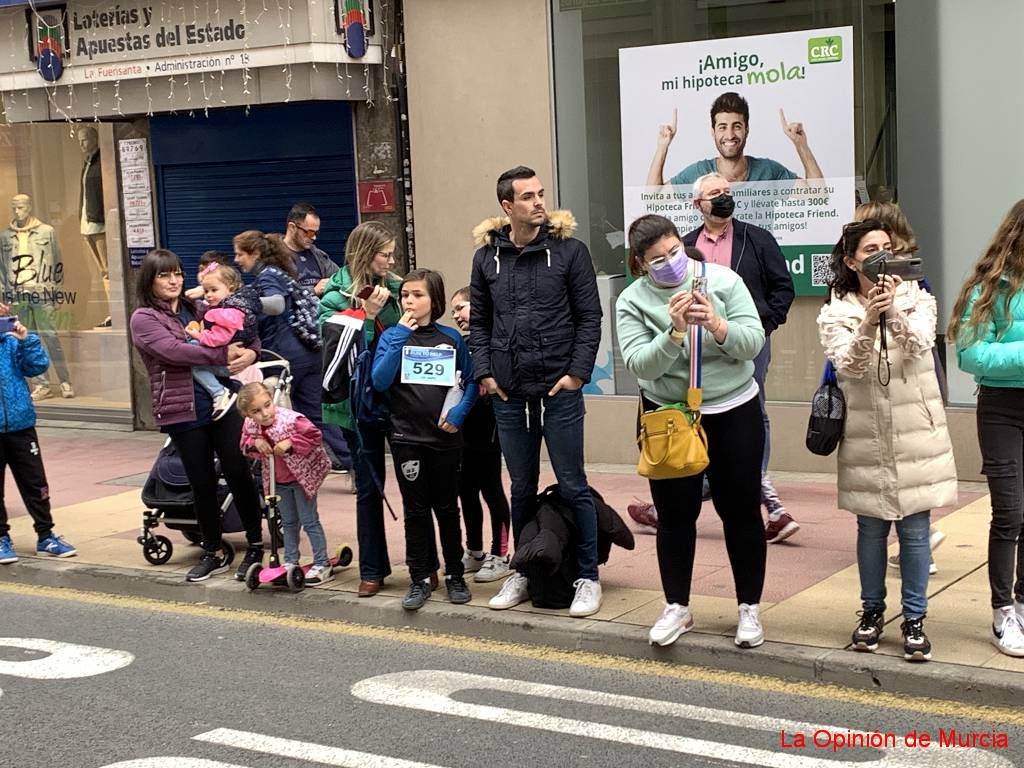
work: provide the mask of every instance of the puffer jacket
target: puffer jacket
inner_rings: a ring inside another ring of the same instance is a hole
[[[262,312],[259,294],[250,286],[243,286],[240,290],[229,296],[222,302],[221,306],[236,309],[243,312],[245,316],[244,325],[235,335],[231,341],[247,345],[251,344],[258,339],[258,315]]]
[[[891,377],[886,387],[878,381],[879,332],[863,335],[859,328],[866,315],[864,302],[852,292],[840,299],[834,294],[818,315],[819,334],[827,357],[834,363],[847,406],[845,433],[838,452],[839,507],[859,515],[895,521],[915,513],[953,504],[957,498],[957,474],[932,352],[935,337],[936,319],[936,300],[915,283],[904,283],[898,287],[893,305],[903,316],[887,320],[887,335]]]
[[[227,359],[227,347],[210,348],[188,343],[188,338],[179,319],[166,302],[159,302],[156,308],[142,307],[134,311],[130,320],[130,330],[133,344],[139,352],[146,367],[150,381],[154,421],[160,426],[189,422],[197,418],[192,375],[192,366],[225,366]],[[194,318],[201,321],[205,305],[193,305],[185,299],[180,299],[188,305]]]
[[[473,256],[471,287],[470,347],[478,380],[492,376],[507,394],[528,397],[544,396],[562,375],[574,375],[586,383],[590,381],[601,336],[601,309],[593,263],[586,245],[573,237],[577,222],[569,211],[552,211],[534,240],[521,249],[511,243],[509,219],[501,217],[487,219],[474,230],[474,239],[480,247]]]
[[[27,384],[25,379],[43,374],[48,370],[50,363],[49,358],[37,334],[30,334],[23,340],[19,340],[9,333],[2,333],[0,337],[0,432],[6,433],[19,431],[31,428],[36,425],[36,414]]]
[[[998,388],[1024,388],[1024,293],[1020,292],[1010,297],[1008,309],[1006,305],[1006,294],[1009,288],[1008,280],[1005,276],[1000,279],[999,291],[993,309],[993,316],[988,325],[978,328],[977,338],[957,338],[958,366],[965,372],[973,375],[977,385]],[[970,317],[974,305],[980,296],[981,288],[975,287],[963,312],[964,323]]]

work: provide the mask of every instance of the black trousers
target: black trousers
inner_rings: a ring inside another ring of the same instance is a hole
[[[23,502],[33,521],[35,530],[40,540],[51,533],[53,524],[48,484],[35,428],[0,433],[0,536],[7,536],[10,530],[4,499],[5,470],[9,467]]]
[[[708,442],[709,464],[705,471],[709,478],[714,507],[723,524],[726,547],[733,575],[738,603],[756,604],[760,602],[764,582],[766,562],[766,544],[760,510],[761,463],[764,444],[764,428],[759,402],[756,397],[739,406],[722,414],[704,414],[702,420]],[[689,605],[696,541],[696,523],[701,511],[703,472],[687,478],[650,481],[651,496],[658,511],[657,554],[663,588],[667,602]]]
[[[1024,388],[997,388],[982,386],[979,393],[976,414],[983,469],[990,491],[992,513],[988,546],[988,565],[992,609],[1013,605],[1014,600],[1024,603]]]
[[[490,554],[501,557],[503,539],[507,541],[507,534],[510,524],[510,508],[502,482],[502,463],[500,449],[486,450],[475,449],[471,446],[465,446],[462,455],[462,464],[459,474],[459,493],[466,530],[466,549],[477,551],[483,550],[483,510],[480,500],[481,494],[488,508],[491,528]]]
[[[407,564],[413,581],[427,579],[434,569],[432,559],[436,557],[432,543],[434,535],[431,513],[436,517],[446,575],[462,576],[464,572],[457,492],[458,475],[461,453],[459,449],[440,450],[432,447],[401,443],[392,443],[391,448],[397,478],[403,501]]]
[[[171,439],[181,457],[186,475],[193,489],[196,513],[203,539],[203,547],[208,551],[216,551],[220,547],[222,534],[220,505],[217,498],[217,477],[214,471],[214,457],[219,458],[222,473],[231,491],[249,543],[262,542],[262,527],[258,495],[249,467],[239,447],[243,417],[233,408],[222,419],[184,432],[172,434]]]

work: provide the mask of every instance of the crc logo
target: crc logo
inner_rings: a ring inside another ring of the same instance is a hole
[[[838,37],[821,37],[808,39],[808,64],[840,62],[843,57],[843,47],[842,38]]]

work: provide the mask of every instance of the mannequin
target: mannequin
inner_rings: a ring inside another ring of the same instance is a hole
[[[32,215],[31,198],[25,194],[17,194],[11,200],[12,220],[7,228],[0,233],[0,263],[3,273],[4,300],[10,299],[11,310],[29,330],[38,334],[47,351],[59,381],[58,392],[64,399],[74,396],[63,348],[57,334],[59,303],[65,298],[63,266],[55,229]],[[37,377],[32,394],[33,400],[45,399],[53,395],[48,374]]]
[[[98,134],[95,128],[88,126],[77,129],[76,136],[83,155],[83,165],[80,192],[80,231],[100,273],[109,311],[110,289],[107,253],[106,249],[102,181],[102,173],[99,149]],[[109,314],[97,327],[102,328],[111,327],[111,318]]]

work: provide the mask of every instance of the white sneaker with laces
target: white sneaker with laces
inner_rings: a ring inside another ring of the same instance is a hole
[[[585,617],[595,614],[600,610],[602,597],[602,589],[600,584],[597,580],[583,579],[577,579],[573,585],[577,590],[569,611],[571,617]]]
[[[528,580],[526,576],[517,572],[513,572],[503,585],[499,592],[489,601],[488,605],[491,609],[502,610],[513,607],[529,599]]]
[[[1006,606],[998,610],[998,617],[992,626],[992,643],[1005,655],[1016,657],[1024,657],[1024,626],[1016,611],[1014,606]]]
[[[668,646],[675,642],[679,636],[690,631],[694,625],[693,617],[688,607],[674,603],[668,603],[665,607],[662,615],[649,631],[649,641],[651,645]]]
[[[66,381],[60,383],[59,388],[60,394],[62,398],[67,399],[73,398],[75,395],[74,391],[70,383]]]
[[[764,631],[759,616],[759,605],[742,603],[738,607],[739,619],[735,640],[737,646],[743,648],[754,648],[764,643]]]
[[[212,420],[216,421],[222,418],[226,415],[236,400],[237,395],[226,388],[220,396],[216,397],[213,402],[214,407],[212,414]]]
[[[487,553],[482,564],[474,577],[474,581],[478,583],[485,583],[497,581],[508,576],[511,571],[508,557],[502,557]]]
[[[479,557],[473,554],[469,549],[465,549],[462,561],[464,569],[464,574],[474,573],[480,570],[485,560],[485,556],[482,552]]]
[[[47,383],[39,383],[32,391],[30,396],[33,401],[37,401],[49,398],[52,396],[52,391],[50,385]]]
[[[315,564],[305,573],[305,585],[311,587],[320,586],[333,580],[334,577],[331,566],[323,566]]]

